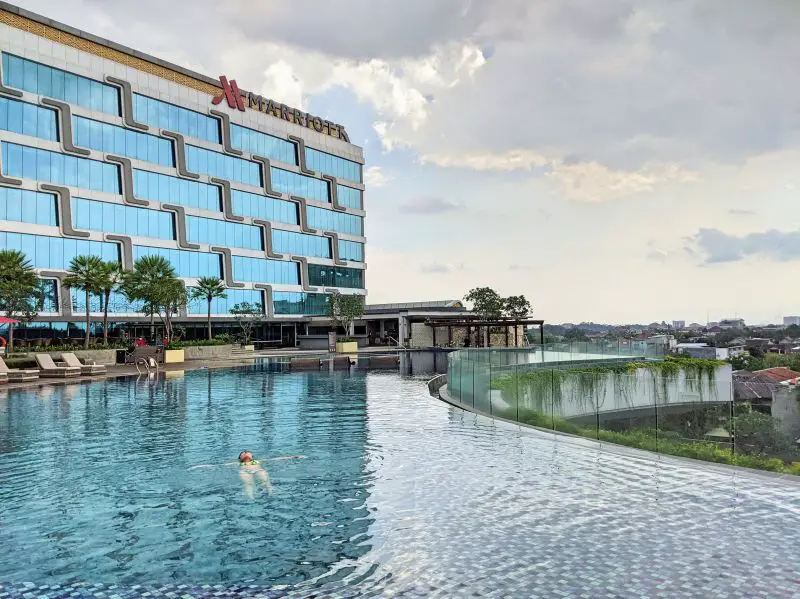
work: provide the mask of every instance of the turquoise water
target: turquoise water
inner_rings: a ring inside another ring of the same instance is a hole
[[[256,368],[198,371],[168,379],[114,380],[0,395],[0,597],[116,597],[250,596],[333,597],[693,597],[736,596],[789,598],[800,596],[800,481],[642,453],[520,428],[452,408],[429,396],[423,379],[379,372],[289,374]],[[244,494],[237,467],[191,469],[195,465],[229,463],[246,447],[262,459],[301,453],[306,459],[266,462],[274,493]]]
[[[318,576],[339,560],[358,557],[365,552],[370,517],[365,501],[371,477],[366,461],[366,377],[319,374],[294,376],[260,372],[248,377],[235,370],[191,372],[180,378],[134,384],[124,380],[19,393],[7,399],[0,414],[0,466],[3,482],[0,492],[0,580],[66,582],[81,578],[97,582],[236,581],[249,579],[290,584]],[[242,449],[251,449],[260,460],[286,455],[305,455],[306,459],[265,462],[274,490],[270,496],[259,489],[253,501],[244,494],[237,466],[190,470],[194,465],[231,463]]]

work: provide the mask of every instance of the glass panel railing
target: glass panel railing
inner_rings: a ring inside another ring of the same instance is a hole
[[[570,343],[552,343],[518,349],[470,348],[451,353],[448,357],[448,392],[452,400],[473,411],[536,427],[664,454],[796,474],[800,474],[800,450],[795,442],[794,429],[774,415],[798,411],[800,392],[792,385],[774,392],[771,405],[734,401],[731,366],[722,362],[664,357],[664,346],[638,341],[589,341]]]

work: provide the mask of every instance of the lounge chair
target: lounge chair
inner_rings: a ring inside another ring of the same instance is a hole
[[[61,354],[61,360],[69,367],[79,367],[82,375],[93,375],[106,374],[106,367],[103,365],[99,365],[92,363],[82,364],[76,355],[70,352],[66,352]]]
[[[56,378],[66,378],[76,376],[80,376],[81,372],[81,367],[61,366],[57,366],[54,362],[49,354],[39,353],[34,355],[39,368],[39,374],[41,377]]]
[[[0,373],[5,374],[7,377],[9,382],[19,382],[35,380],[39,378],[39,371],[35,369],[9,369],[4,360],[0,356]]]

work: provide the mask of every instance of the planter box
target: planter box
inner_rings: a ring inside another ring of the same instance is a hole
[[[175,363],[180,363],[184,362],[185,358],[185,354],[184,349],[177,349],[173,350],[164,350],[164,364]]]
[[[355,341],[351,341],[347,342],[336,342],[336,349],[337,353],[357,353],[358,349],[358,343]]]
[[[83,362],[88,363],[94,362],[95,364],[106,365],[113,365],[117,362],[117,349],[100,349],[94,350],[90,349],[88,350],[76,350],[72,352]],[[62,352],[48,352],[55,361],[61,361]]]
[[[227,344],[225,345],[197,346],[191,346],[183,348],[186,360],[211,359],[227,359],[231,357],[232,345]]]

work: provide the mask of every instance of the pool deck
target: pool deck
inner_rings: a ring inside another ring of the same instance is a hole
[[[159,372],[176,373],[196,370],[220,368],[227,368],[252,365],[254,360],[269,358],[273,359],[290,358],[311,358],[318,357],[322,359],[335,355],[323,350],[277,349],[275,350],[264,350],[244,355],[235,355],[229,358],[209,360],[188,360],[182,363],[166,364],[159,364]],[[106,365],[107,373],[102,375],[91,375],[66,378],[41,378],[32,381],[0,383],[0,394],[4,391],[26,389],[48,386],[61,385],[69,385],[113,378],[143,376],[147,373],[137,371],[136,365],[131,364]],[[356,354],[340,354],[354,356],[387,353],[394,353],[420,350],[410,350],[387,347],[369,347],[360,349]]]

